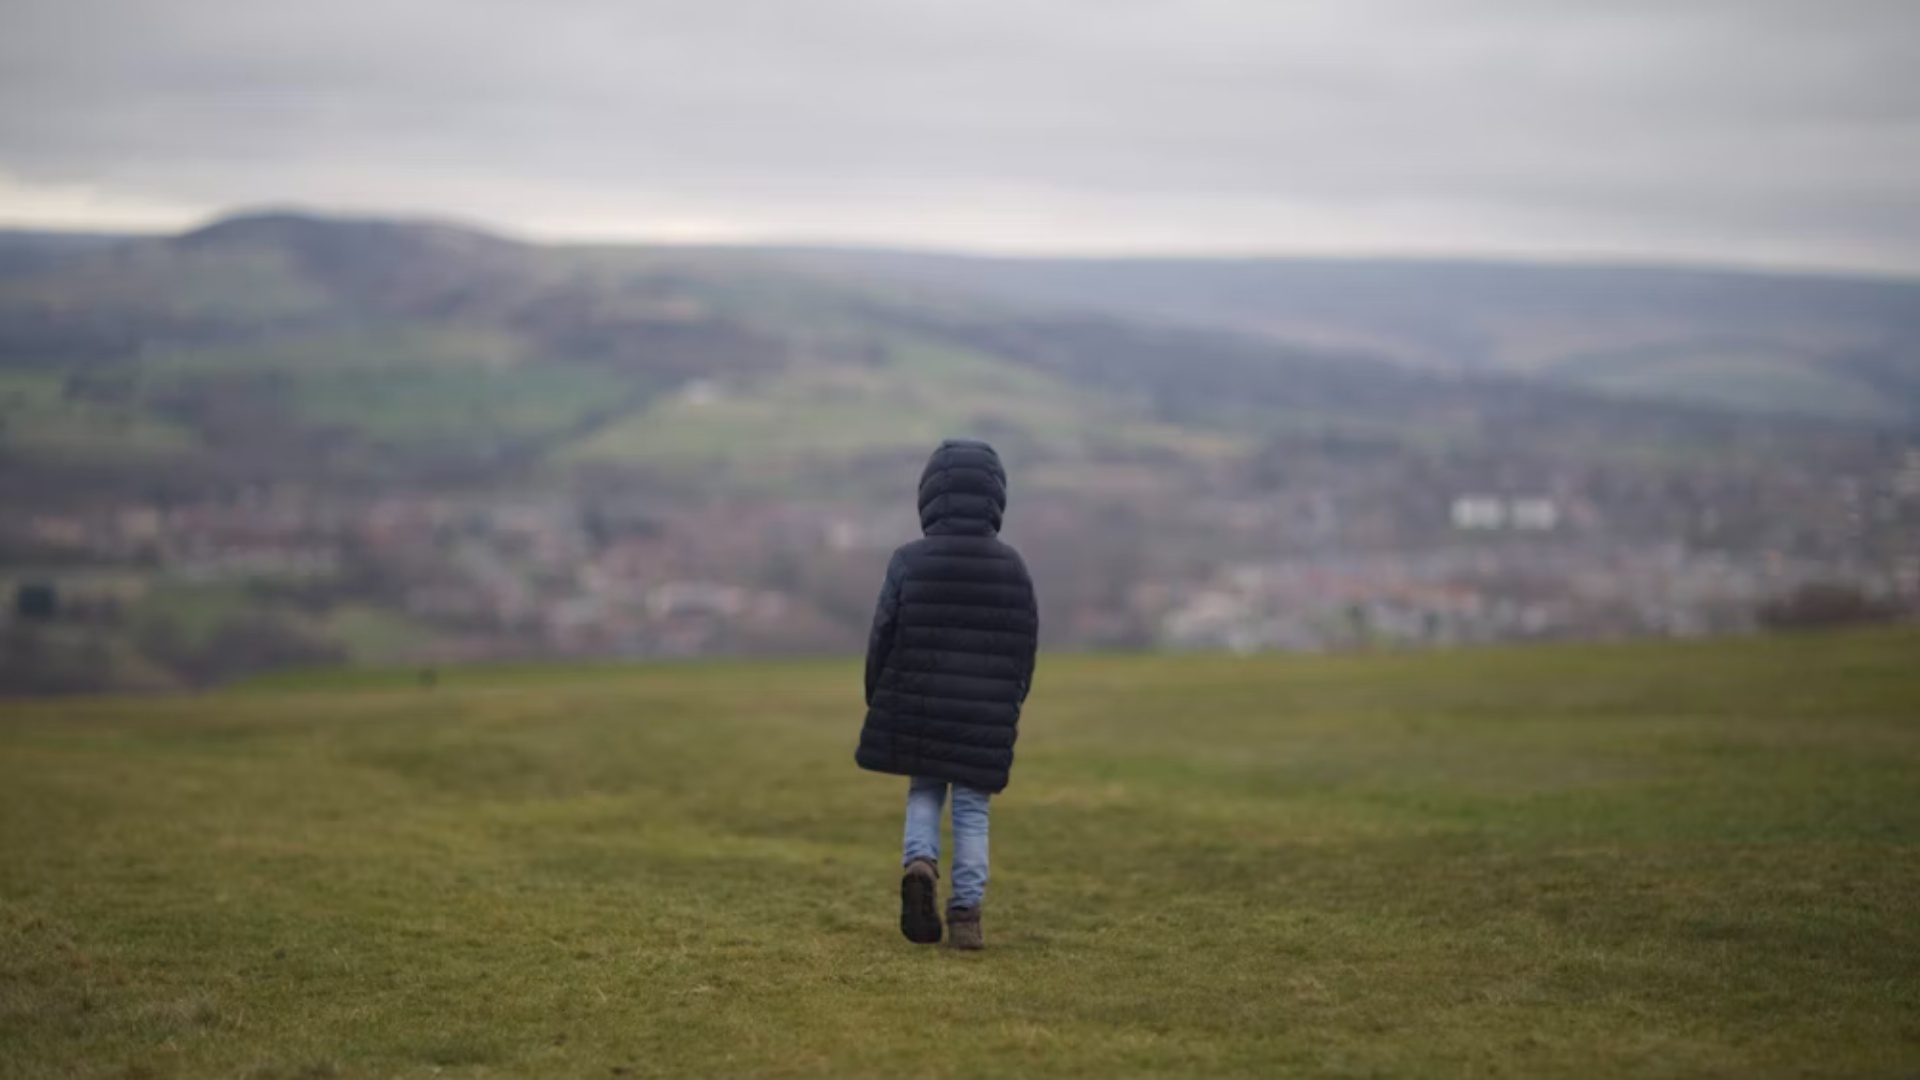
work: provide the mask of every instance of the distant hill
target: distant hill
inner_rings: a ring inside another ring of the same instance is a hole
[[[0,230],[0,278],[29,275],[43,271],[77,254],[91,250],[98,250],[125,243],[130,237],[114,234],[54,231]]]
[[[822,251],[535,245],[435,221],[346,220],[277,212],[230,218],[173,238],[0,234],[0,590],[52,589],[58,617],[0,611],[0,692],[201,685],[280,665],[432,658],[814,652],[856,648],[866,635],[879,559],[915,527],[908,495],[930,445],[956,433],[990,437],[1007,457],[1019,504],[1009,526],[1039,579],[1050,646],[1325,647],[1724,630],[1750,626],[1756,603],[1810,581],[1828,584],[1873,612],[1898,610],[1920,493],[1920,418],[1911,389],[1909,286],[1885,283],[1434,264],[1027,263]]]
[[[1737,412],[1899,421],[1920,418],[1920,282],[1688,269],[1577,266],[1466,261],[1330,259],[1000,259],[890,252],[817,250],[795,253],[809,265],[950,293],[954,291],[1052,309],[1064,308],[1254,334],[1282,342],[1367,352],[1419,368],[1530,375],[1575,386],[1675,403],[1695,403]]]
[[[857,252],[531,245],[452,225],[273,213],[230,218],[174,238],[125,238],[0,234],[0,458],[20,464],[8,482],[44,493],[133,480],[165,490],[266,479],[349,485],[481,483],[631,475],[716,489],[859,485],[863,467],[959,430],[990,434],[1038,466],[1041,479],[1075,489],[1115,471],[1135,482],[1183,484],[1180,463],[1284,452],[1290,441],[1531,456],[1714,452],[1714,446],[1753,444],[1756,418],[1795,416],[1897,426],[1920,418],[1919,287],[1897,283],[1473,264],[1250,261],[1011,261]]]

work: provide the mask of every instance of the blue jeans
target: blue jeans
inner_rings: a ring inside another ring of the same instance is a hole
[[[990,793],[952,783],[952,819],[954,854],[951,871],[953,893],[949,909],[977,909],[982,903],[989,875],[988,840]],[[945,781],[913,776],[909,784],[903,847],[903,866],[921,858],[938,865],[940,853],[940,819],[949,784]]]

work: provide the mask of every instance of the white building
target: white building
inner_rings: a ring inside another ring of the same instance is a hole
[[[1507,516],[1513,528],[1530,531],[1550,531],[1557,527],[1560,516],[1558,507],[1551,498],[1521,498],[1512,500],[1507,506]]]
[[[1450,518],[1454,528],[1469,531],[1485,531],[1505,529],[1524,531],[1550,531],[1558,527],[1561,516],[1557,503],[1549,497],[1522,497],[1506,499],[1497,496],[1477,494],[1459,496],[1452,502]]]
[[[1451,516],[1453,527],[1463,530],[1490,530],[1502,528],[1506,520],[1506,506],[1498,497],[1479,495],[1457,497],[1453,502]]]

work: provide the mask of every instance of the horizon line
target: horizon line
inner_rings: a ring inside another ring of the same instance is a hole
[[[1920,286],[1920,270],[1820,262],[1783,262],[1686,255],[1591,251],[1519,252],[1494,249],[1438,251],[1415,249],[1336,250],[1323,248],[1269,249],[1142,249],[1125,251],[1027,250],[819,238],[639,236],[617,234],[600,237],[544,234],[456,216],[401,211],[381,212],[333,211],[306,206],[263,204],[200,217],[184,227],[101,227],[58,222],[12,221],[0,215],[0,233],[123,239],[166,239],[182,237],[229,222],[270,217],[452,228],[536,247],[563,248],[639,248],[784,253],[838,253],[933,257],[986,262],[1045,263],[1226,263],[1297,262],[1483,265],[1578,270],[1629,270],[1718,273],[1764,277],[1800,277]]]

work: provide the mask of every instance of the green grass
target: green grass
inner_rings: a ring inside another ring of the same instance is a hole
[[[372,444],[412,448],[554,433],[632,395],[640,388],[633,380],[598,369],[529,362],[522,344],[503,334],[403,326],[296,338],[254,345],[163,354],[143,364],[142,380],[150,389],[185,384],[206,388],[228,380],[273,380],[290,414],[305,425],[349,432]]]
[[[1110,442],[1215,458],[1245,448],[1235,437],[1151,422],[1114,403],[1089,400],[1088,395],[1050,376],[995,356],[904,337],[889,341],[886,361],[870,365],[833,355],[829,349],[784,373],[744,386],[727,387],[712,401],[673,396],[599,430],[559,454],[565,464],[650,464],[669,468],[727,468],[735,481],[779,486],[806,475],[818,459],[840,459],[874,450],[925,449],[955,435],[1018,432],[1077,463]]]
[[[343,646],[354,661],[364,663],[389,661],[431,644],[437,636],[432,629],[400,613],[362,604],[349,604],[330,611],[320,622],[324,637]]]
[[[244,582],[226,581],[200,582],[167,580],[158,582],[148,588],[133,611],[133,620],[138,626],[164,620],[185,645],[198,646],[210,640],[225,623],[257,610],[260,605]]]
[[[884,364],[869,366],[828,356],[747,386],[727,388],[717,400],[697,401],[678,395],[598,432],[565,453],[566,461],[684,464],[783,462],[802,455],[835,457],[874,449],[930,446],[946,436],[990,422],[1031,430],[1078,434],[1087,424],[1084,401],[1065,385],[996,358],[919,343],[905,343]]]
[[[427,690],[408,672],[287,677],[212,696],[6,704],[0,737],[0,1076],[1663,1076],[1912,1075],[1920,1054],[1920,637],[1912,632],[1730,643],[1317,659],[1045,658],[1010,790],[997,800],[985,955],[910,947],[895,929],[901,781],[854,770],[858,671],[851,663],[453,670]]]
[[[296,412],[309,424],[354,432],[367,441],[389,445],[432,445],[555,432],[636,391],[634,385],[609,373],[563,368],[468,372],[418,369],[384,370],[372,368],[302,380],[290,396]]]
[[[133,624],[138,627],[165,621],[180,646],[191,649],[205,646],[225,625],[246,616],[271,616],[284,627],[303,633],[316,641],[338,645],[352,662],[363,664],[392,663],[434,642],[437,631],[397,611],[359,603],[345,604],[315,615],[287,605],[264,602],[246,582],[188,582],[170,581],[150,587],[133,611]]]
[[[474,330],[408,325],[396,325],[339,332],[291,336],[243,345],[163,352],[144,359],[141,371],[150,378],[166,380],[200,376],[280,371],[309,374],[425,369],[470,373],[508,369],[527,362],[524,346],[507,335]]]
[[[1560,361],[1551,370],[1556,375],[1586,388],[1615,394],[1705,406],[1740,413],[1807,416],[1838,420],[1882,421],[1899,418],[1902,411],[1871,388],[1813,357],[1800,356],[1776,346],[1763,345],[1745,349],[1722,345],[1679,343],[1577,356]]]
[[[110,404],[71,398],[65,392],[65,377],[56,371],[0,370],[0,449],[38,456],[96,460],[175,454],[193,450],[199,443],[192,431],[150,413],[137,404]]]

